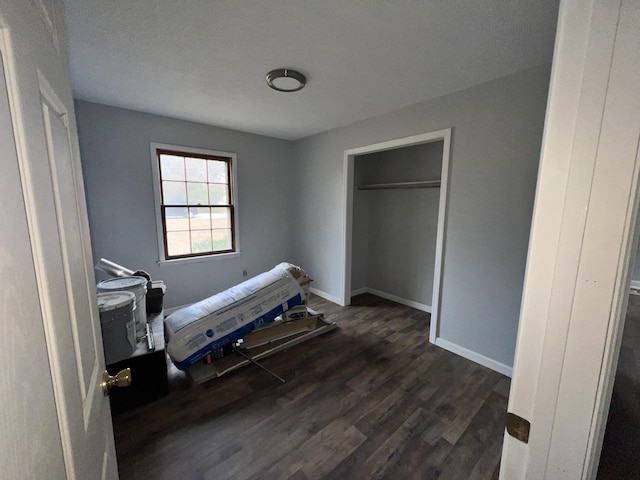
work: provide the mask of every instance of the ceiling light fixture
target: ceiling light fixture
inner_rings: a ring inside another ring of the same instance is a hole
[[[269,87],[275,90],[283,92],[293,92],[301,90],[306,85],[306,77],[301,73],[297,71],[289,69],[277,69],[269,72],[266,76],[266,80]]]

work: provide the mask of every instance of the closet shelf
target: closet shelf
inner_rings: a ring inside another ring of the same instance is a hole
[[[370,184],[359,185],[357,190],[391,189],[397,189],[420,188],[439,188],[441,184],[441,180],[432,180],[428,181],[397,182],[392,183]]]

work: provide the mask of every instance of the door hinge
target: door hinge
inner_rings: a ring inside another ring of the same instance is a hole
[[[508,411],[506,421],[506,428],[508,433],[513,437],[521,441],[526,444],[528,443],[530,431],[530,426],[531,426],[529,421],[513,413],[509,412]]]

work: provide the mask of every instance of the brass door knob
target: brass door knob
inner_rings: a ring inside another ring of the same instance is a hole
[[[126,387],[130,385],[132,381],[130,368],[125,368],[119,372],[114,376],[109,375],[109,373],[105,370],[103,374],[103,380],[101,384],[103,392],[105,396],[109,395],[110,390],[114,387]]]

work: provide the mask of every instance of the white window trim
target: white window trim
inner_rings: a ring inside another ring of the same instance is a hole
[[[160,266],[166,266],[182,264],[208,262],[214,260],[222,260],[240,256],[239,216],[239,210],[237,188],[237,157],[235,153],[176,145],[150,142],[150,153],[153,181],[154,201],[156,217],[156,233],[158,245],[158,262]],[[231,159],[231,199],[234,206],[234,220],[235,252],[216,254],[174,259],[169,259],[165,258],[164,239],[162,224],[160,178],[157,156],[157,149],[181,151],[187,153],[227,157]]]

